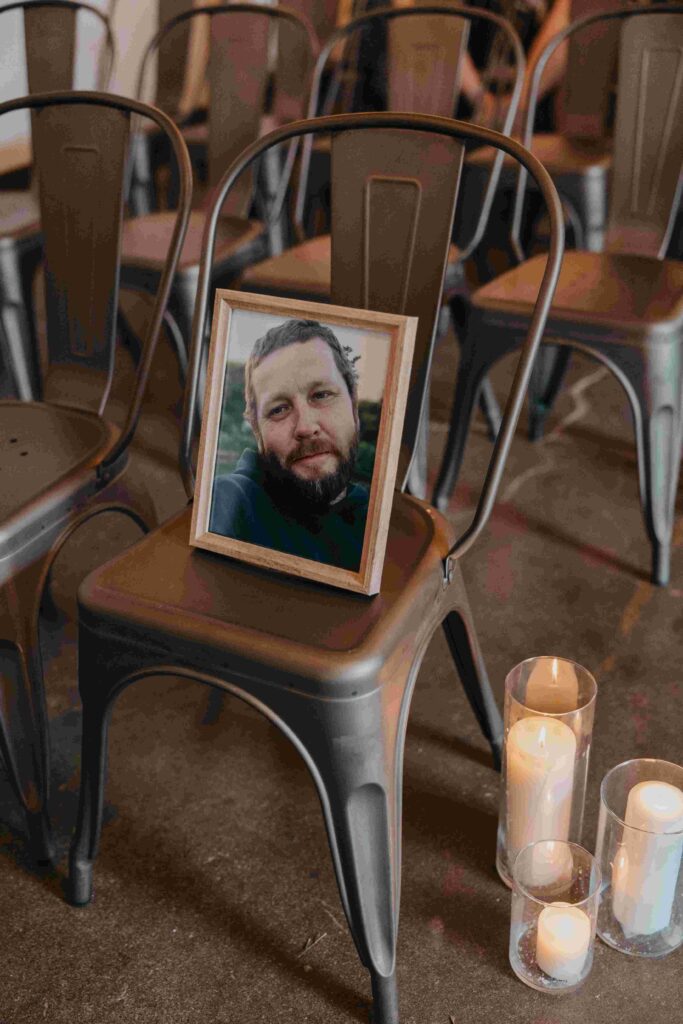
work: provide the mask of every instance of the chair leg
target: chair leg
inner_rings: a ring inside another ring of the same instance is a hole
[[[447,441],[433,497],[433,504],[442,511],[446,510],[458,479],[473,411],[480,393],[481,385],[490,364],[485,362],[468,336],[463,343],[455,390]]]
[[[365,697],[348,702],[331,702],[323,710],[318,702],[297,700],[297,704],[283,710],[318,787],[342,903],[361,960],[370,972],[374,1004],[373,1017],[374,1024],[398,1024],[399,1018],[395,965],[400,877],[401,809],[401,771],[405,726],[398,710],[402,703],[384,700],[377,689]],[[393,715],[386,707],[396,707]]]
[[[545,344],[539,348],[533,368],[529,386],[529,437],[531,441],[538,441],[542,438],[546,418],[553,406],[560,389],[570,361],[571,351],[570,347]]]
[[[69,857],[69,873],[66,893],[68,901],[75,906],[86,906],[92,898],[93,880],[93,866],[98,850],[101,832],[107,759],[108,708],[106,704],[91,697],[83,702],[82,735],[81,780],[78,817]]]
[[[55,855],[47,807],[49,780],[49,740],[41,660],[37,629],[35,579],[40,573],[40,566],[32,566],[0,589],[0,747],[4,763],[13,789],[22,807],[26,821],[31,855],[38,864],[50,863]]]
[[[652,545],[652,583],[663,587],[669,583],[672,533],[682,445],[683,357],[681,346],[661,346],[654,344],[644,351],[645,365],[642,376],[642,418],[640,430],[637,425],[640,417],[636,416],[641,497],[646,526]]]
[[[30,285],[22,279],[35,264],[32,251],[22,256],[17,247],[12,246],[0,253],[0,285],[2,329],[0,343],[6,346],[5,361],[9,368],[16,395],[23,401],[36,400],[40,394],[37,349],[30,298],[27,306],[26,296],[30,294]]]
[[[495,769],[500,772],[501,764],[504,726],[490,684],[469,609],[466,603],[461,602],[458,608],[450,612],[444,620],[443,627],[453,660],[460,676],[466,695],[482,731],[490,746]]]
[[[478,398],[479,406],[487,424],[489,438],[492,442],[496,440],[500,427],[502,418],[499,404],[489,378],[485,376],[482,381],[481,388]],[[456,338],[462,346],[462,339],[466,336],[469,302],[461,296],[456,296],[449,304],[452,323]]]

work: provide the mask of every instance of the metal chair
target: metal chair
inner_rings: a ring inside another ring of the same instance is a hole
[[[80,814],[71,852],[69,898],[77,906],[89,902],[103,810],[107,725],[116,697],[133,682],[158,674],[181,675],[237,696],[262,712],[289,737],[309,767],[319,792],[344,909],[362,962],[370,971],[377,1024],[395,1024],[399,1017],[394,969],[399,897],[402,752],[412,691],[425,649],[441,624],[469,700],[499,766],[502,725],[486,676],[461,576],[460,557],[474,543],[490,514],[559,270],[563,246],[561,206],[543,167],[517,143],[493,132],[443,117],[380,113],[329,116],[284,127],[253,144],[232,166],[215,192],[207,223],[194,323],[180,460],[188,496],[195,486],[192,460],[195,407],[220,206],[240,176],[268,148],[317,131],[332,132],[332,299],[340,305],[406,313],[420,318],[397,479],[406,480],[417,435],[453,221],[456,191],[465,141],[475,140],[500,146],[529,168],[548,204],[552,226],[551,251],[533,320],[473,522],[457,540],[449,523],[422,501],[396,492],[381,591],[375,598],[365,598],[222,558],[188,546],[191,509],[184,511],[123,555],[89,576],[80,591],[79,673],[84,715]]]
[[[0,194],[0,362],[5,364],[11,383],[9,390],[21,399],[30,400],[40,397],[41,387],[32,300],[32,284],[42,251],[40,222],[37,198],[33,190],[12,191],[2,190]],[[108,17],[96,7],[79,0],[21,0],[2,6],[0,16],[22,10],[29,93],[71,89],[73,85],[77,13],[82,10],[98,19],[105,31],[104,61],[98,76],[102,88],[106,89],[114,59],[114,42]]]
[[[269,7],[245,2],[195,7],[181,13],[164,24],[147,46],[140,72],[137,94],[141,96],[150,64],[165,39],[193,18],[204,16],[211,18],[211,48],[209,66],[210,102],[208,121],[208,188],[215,186],[222,169],[259,135],[269,81],[268,49],[272,25],[278,28],[278,47],[288,60],[279,60],[272,107],[288,109],[290,121],[303,113],[303,105],[317,44],[311,28],[299,15],[285,7]],[[249,218],[253,189],[252,176],[247,176],[223,213],[218,230],[217,256],[214,268],[215,280],[226,284],[249,264],[265,257],[269,252],[268,223]],[[175,215],[170,211],[155,211],[126,220],[122,238],[121,287],[140,292],[155,292],[162,269]],[[192,212],[169,302],[169,313],[178,330],[173,333],[182,367],[186,362],[186,347],[190,336],[205,218],[201,208]],[[137,139],[133,194],[139,193],[144,136]],[[190,145],[195,141],[188,130],[184,140]]]
[[[38,862],[51,858],[51,837],[46,805],[49,785],[49,747],[39,639],[41,603],[54,559],[76,528],[104,510],[114,510],[143,525],[157,522],[151,497],[131,487],[126,474],[129,445],[136,426],[159,326],[190,212],[191,174],[186,149],[174,124],[161,112],[135,101],[95,92],[54,92],[1,103],[0,114],[29,109],[33,118],[33,141],[44,249],[47,365],[41,401],[0,400],[0,647],[5,655],[0,680],[0,752],[13,787],[25,813],[32,852]],[[129,121],[132,114],[149,117],[168,135],[179,164],[181,200],[137,376],[122,423],[114,424],[106,407],[113,376],[118,267]]]
[[[683,115],[681,84],[670,64],[683,44],[683,6],[661,4],[595,16],[625,21],[621,32],[619,75],[610,204],[605,252],[569,251],[565,260],[544,340],[579,350],[605,363],[625,388],[633,413],[637,444],[641,500],[653,552],[652,581],[660,585],[668,583],[671,537],[681,449],[681,418],[683,322],[683,262],[663,259],[678,206],[683,145],[683,134],[675,129]],[[531,312],[533,296],[543,268],[543,255],[523,262],[474,294],[470,337],[463,353],[463,367],[456,392],[448,441],[434,496],[435,505],[444,509],[454,488],[462,458],[478,380],[501,357],[518,346]],[[523,182],[517,196],[515,227],[518,238]],[[526,129],[530,137],[531,110]]]
[[[521,43],[508,21],[490,12],[474,8],[429,4],[412,8],[380,8],[356,18],[332,34],[321,51],[315,69],[309,105],[309,117],[332,108],[345,90],[348,95],[346,105],[360,94],[353,80],[348,83],[348,65],[352,66],[367,31],[377,25],[387,27],[387,108],[452,117],[460,90],[461,62],[467,46],[471,22],[483,22],[495,28],[514,57],[515,75],[502,130],[509,134],[515,117],[523,83],[525,63]],[[240,287],[244,290],[324,301],[330,294],[330,235],[326,234],[306,238],[307,206],[310,202],[309,175],[311,158],[316,162],[314,193],[320,189],[320,176],[329,181],[329,157],[326,139],[315,149],[305,146],[293,224],[298,244],[259,263],[252,264],[241,276]],[[463,266],[483,236],[503,158],[502,151],[493,165],[476,215],[470,219],[469,239],[459,248],[451,244],[444,284],[444,301],[456,300],[467,305],[470,290]],[[500,425],[500,413],[487,380],[481,382],[482,404],[494,437]],[[426,467],[421,453],[414,463],[410,491],[421,496],[426,496]],[[346,56],[329,71],[341,44]],[[321,96],[321,82],[330,80],[326,96]]]

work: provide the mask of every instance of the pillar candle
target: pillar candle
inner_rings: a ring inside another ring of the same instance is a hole
[[[545,716],[535,716],[519,719],[508,732],[506,745],[507,813],[507,829],[511,863],[521,848],[531,842],[543,839],[567,840],[569,836],[576,742],[574,732],[563,722]]]
[[[683,851],[683,792],[677,787],[665,782],[651,781],[638,783],[629,793],[626,807],[624,836],[615,856],[612,872],[612,890],[613,912],[627,936],[653,934],[669,926]]]
[[[557,902],[543,908],[538,918],[537,929],[536,960],[539,968],[545,973],[558,980],[566,982],[578,981],[585,963],[591,940],[591,922],[587,914],[579,908],[563,902]]]
[[[574,666],[568,661],[553,658],[537,660],[527,682],[524,702],[527,707],[545,713],[563,713],[574,710],[579,706],[579,686],[578,679]]]

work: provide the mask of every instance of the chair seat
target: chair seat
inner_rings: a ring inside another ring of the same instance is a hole
[[[429,618],[443,590],[442,561],[452,543],[449,522],[417,499],[396,493],[380,594],[369,598],[254,567],[189,546],[191,509],[186,510],[88,577],[79,589],[80,620],[95,631],[102,621],[123,620],[128,638],[137,633],[145,644],[154,643],[174,650],[173,663],[178,664],[178,620],[182,621],[183,642],[189,663],[214,665],[217,674],[231,667],[236,672],[255,672],[257,667],[267,665],[270,673],[294,673],[319,696],[342,696],[358,689],[363,666],[376,663],[406,638],[411,624]]]
[[[607,341],[636,342],[644,338],[670,340],[671,334],[683,328],[683,262],[657,259],[629,254],[568,251],[565,255],[545,334],[568,337],[592,337]],[[502,314],[513,319],[529,319],[547,257],[540,255],[521,264],[477,290],[472,298],[474,307],[496,317]]]
[[[0,239],[10,238],[14,240],[40,234],[41,229],[39,204],[37,198],[31,190],[23,191],[0,191]]]
[[[1,401],[0,409],[0,561],[19,544],[23,544],[33,536],[33,526],[41,530],[60,517],[60,508],[94,478],[93,468],[114,440],[115,428],[94,414],[40,403]]]
[[[122,263],[148,270],[161,271],[170,245],[175,215],[173,211],[164,211],[133,218],[124,222],[122,237]],[[264,234],[264,227],[261,222],[234,217],[224,217],[219,220],[216,239],[215,262],[221,262],[230,259],[244,249],[261,240]],[[193,211],[190,216],[187,233],[178,264],[178,270],[182,271],[198,267],[201,256],[205,218],[202,211]]]
[[[611,166],[611,139],[601,139],[597,140],[568,138],[560,134],[542,133],[533,136],[531,151],[540,160],[553,178],[560,177],[564,174],[604,176]],[[490,168],[496,151],[491,147],[482,147],[468,154],[466,164],[476,167]],[[504,168],[517,167],[516,161],[507,154],[504,159]]]
[[[249,267],[241,277],[241,286],[243,290],[286,296],[300,296],[317,301],[329,300],[330,295],[331,259],[331,244],[329,235],[320,235],[292,247],[277,255]],[[446,275],[446,289],[455,286],[459,268],[459,255],[457,247],[451,244]]]

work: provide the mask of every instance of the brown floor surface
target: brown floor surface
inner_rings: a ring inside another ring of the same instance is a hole
[[[0,793],[0,1020],[1,1024],[245,1022],[366,1022],[370,987],[348,933],[338,897],[316,794],[302,762],[269,722],[230,698],[213,725],[203,724],[208,693],[198,685],[161,678],[128,690],[118,702],[111,729],[106,819],[92,906],[74,910],[62,900],[65,857],[77,803],[80,715],[75,674],[74,591],[83,573],[132,541],[135,532],[113,520],[84,530],[61,556],[54,586],[64,615],[44,631],[54,762],[52,808],[62,856],[57,872],[40,878],[25,863],[21,821],[4,786]],[[498,505],[484,539],[464,558],[463,568],[491,680],[500,699],[506,672],[520,659],[543,652],[575,658],[596,673],[599,691],[583,841],[594,845],[599,782],[608,767],[635,755],[683,761],[681,630],[683,623],[683,518],[679,518],[670,589],[654,589],[646,579],[650,555],[639,508],[630,416],[624,395],[605,371],[577,356],[543,442],[532,446],[521,429],[513,446]],[[534,992],[514,978],[507,961],[510,897],[493,869],[499,783],[440,634],[430,646],[416,688],[406,748],[403,881],[398,963],[402,1024],[572,1024],[579,1021],[668,1024],[681,1020],[683,949],[658,962],[626,958],[598,942],[592,975],[579,993],[559,998]],[[137,469],[152,486],[162,516],[179,507],[184,497],[175,469],[177,374],[169,351],[161,345],[136,447]],[[480,417],[474,426],[452,514],[459,525],[466,522],[490,448]],[[457,345],[448,335],[437,351],[431,432],[435,454],[442,443]],[[509,380],[509,360],[494,375],[499,394]]]

